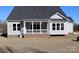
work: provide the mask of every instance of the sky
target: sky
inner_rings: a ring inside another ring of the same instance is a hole
[[[67,16],[72,17],[72,19],[73,19],[75,23],[79,24],[79,6],[61,6],[60,8],[62,9]],[[15,6],[0,6],[0,20],[5,21],[14,7]]]

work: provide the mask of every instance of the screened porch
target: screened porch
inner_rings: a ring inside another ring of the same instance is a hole
[[[40,34],[47,33],[47,29],[48,25],[46,24],[49,22],[40,22],[42,21],[38,22],[39,21],[35,22],[34,21],[30,22],[25,22],[26,34]]]

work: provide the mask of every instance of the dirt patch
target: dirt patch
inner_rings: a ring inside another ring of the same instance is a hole
[[[79,50],[79,42],[75,41],[72,41],[72,39],[76,39],[76,35],[68,34],[70,35],[64,36],[53,36],[49,37],[48,35],[48,37],[46,36],[42,37],[44,36],[39,37],[41,36],[36,36],[38,37],[35,36],[31,37],[33,36],[28,36],[25,38],[8,38],[0,37],[0,53],[61,53],[59,52],[64,53],[65,52],[66,53],[71,52],[71,53],[75,52],[73,53],[77,52],[78,54]]]

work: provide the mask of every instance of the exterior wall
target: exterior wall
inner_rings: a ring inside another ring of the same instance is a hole
[[[13,24],[19,24],[21,22],[8,22],[7,20],[7,34],[10,35],[19,35],[20,33],[20,31],[15,30],[17,31],[13,31]],[[17,27],[16,28],[17,30]]]
[[[67,35],[68,33],[72,33],[73,31],[73,23],[67,22],[62,22],[50,21],[49,19],[47,26],[48,30],[47,28],[47,33],[50,35],[60,35],[64,34]],[[17,21],[19,22],[7,22],[7,34],[10,35],[17,35],[21,34],[21,31],[16,31],[18,30],[14,31],[13,30],[13,24],[19,24],[21,22]],[[52,29],[52,23],[64,23],[64,30],[63,31],[59,30],[60,31],[56,30],[55,31],[53,30]],[[26,32],[26,29],[24,34],[28,34]],[[40,32],[39,34],[41,34]],[[24,26],[25,28],[25,25]],[[17,30],[17,27],[16,28]],[[23,29],[23,31],[24,31],[24,30]],[[34,34],[34,33],[33,32],[33,34]]]
[[[36,22],[40,22],[40,26],[41,26],[41,22],[48,22],[46,21],[24,21],[23,24],[25,26],[21,27],[21,31],[16,31],[18,30],[14,31],[13,30],[13,24],[19,24],[21,22],[17,21],[11,21],[13,22],[10,21],[8,22],[7,23],[7,34],[10,35],[18,35],[22,33],[24,34],[47,34],[47,31],[46,33],[42,33],[41,30],[42,30],[41,28],[39,33],[38,32],[36,33],[33,32],[33,28],[32,31],[32,33],[27,33],[26,30],[27,32],[25,22],[33,22],[31,23]],[[48,27],[48,25],[46,26]],[[48,28],[46,29],[48,30]],[[32,26],[33,26],[33,25],[32,24]],[[16,28],[17,30],[17,27]]]
[[[73,23],[69,22],[68,25],[68,29],[69,33],[72,33],[73,31]]]
[[[68,33],[68,22],[58,22],[54,21],[56,22],[50,21],[49,22],[49,35],[67,35]],[[62,30],[52,30],[52,23],[64,23],[64,30],[60,31]]]

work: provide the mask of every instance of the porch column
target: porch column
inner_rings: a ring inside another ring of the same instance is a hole
[[[33,20],[32,22],[32,35],[33,33]]]
[[[41,33],[41,20],[40,22],[40,35]]]
[[[26,34],[26,28],[25,21],[23,21],[23,26],[24,24],[23,29],[23,34]]]
[[[47,23],[47,34],[48,32],[49,28],[48,30],[49,27],[49,25],[48,27],[49,23]]]

